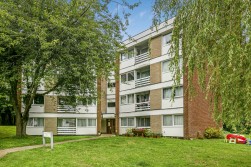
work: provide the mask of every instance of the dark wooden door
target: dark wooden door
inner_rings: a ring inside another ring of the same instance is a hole
[[[115,119],[107,119],[106,123],[107,127],[106,125],[107,129],[107,134],[111,134],[115,133]]]

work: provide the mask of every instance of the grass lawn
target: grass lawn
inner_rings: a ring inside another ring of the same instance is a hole
[[[65,166],[76,167],[80,166],[83,167],[98,166],[102,167],[107,166],[107,167],[114,166],[122,167],[145,166],[161,166],[165,167],[186,166],[211,166],[215,167],[218,166],[222,167],[227,166],[239,166],[246,167],[251,166],[251,146],[238,144],[230,144],[224,143],[222,139],[210,140],[188,140],[165,138],[156,139],[154,138],[126,137],[111,137],[109,138],[101,138],[97,140],[93,140],[70,143],[55,146],[54,150],[50,150],[50,147],[41,148],[8,154],[4,158],[0,159],[0,166],[11,166],[15,167],[20,165],[25,166]]]
[[[15,126],[0,126],[0,150],[3,149],[16,147],[32,145],[42,144],[42,136],[28,136],[24,138],[20,138],[16,137],[15,136],[16,131]],[[58,142],[62,141],[71,140],[83,138],[89,137],[87,136],[54,136],[54,142]],[[46,138],[46,143],[49,143],[50,138]]]

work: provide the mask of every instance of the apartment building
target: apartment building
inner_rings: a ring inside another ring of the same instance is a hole
[[[128,128],[147,128],[156,133],[162,133],[163,136],[169,136],[189,138],[202,136],[205,128],[215,126],[215,124],[209,111],[209,102],[204,99],[205,95],[200,91],[196,82],[196,78],[194,78],[195,87],[198,95],[191,101],[187,92],[187,79],[186,74],[182,79],[179,87],[175,89],[174,101],[171,101],[172,87],[173,83],[172,74],[169,68],[169,63],[172,58],[168,52],[170,46],[173,18],[166,23],[162,23],[159,27],[157,32],[155,29],[149,29],[123,42],[127,50],[122,52],[120,58],[117,62],[119,65],[119,71],[117,71],[107,80],[100,78],[97,82],[97,91],[100,92],[97,100],[91,99],[81,102],[78,106],[74,108],[69,105],[65,104],[64,97],[50,94],[43,97],[38,95],[35,99],[30,113],[30,117],[27,128],[27,133],[33,135],[39,135],[44,131],[52,131],[57,135],[71,134],[82,135],[94,135],[102,133],[113,134],[124,134]],[[180,63],[181,68],[183,63],[181,53]]]

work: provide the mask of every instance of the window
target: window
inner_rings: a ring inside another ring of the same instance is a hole
[[[133,81],[134,79],[134,71],[131,71],[127,73],[121,75],[121,83],[124,83],[128,81]]]
[[[129,94],[127,95],[122,95],[121,98],[121,104],[133,104],[134,102],[134,94]]]
[[[171,41],[172,33],[170,33],[166,35],[163,37],[163,45],[169,44]]]
[[[174,125],[183,125],[183,115],[174,115]]]
[[[170,72],[170,61],[165,61],[164,63],[163,61],[162,68],[162,72]]]
[[[115,102],[108,102],[108,107],[115,107]]]
[[[134,126],[134,118],[121,118],[121,126]]]
[[[163,116],[163,126],[178,126],[183,125],[183,115],[167,115]]]
[[[90,127],[96,126],[96,119],[77,119],[77,126],[80,127],[87,127],[87,124],[89,128]]]
[[[29,118],[28,121],[27,126],[32,127],[43,127],[44,125],[44,118]]]
[[[138,54],[139,55],[143,54],[147,52],[148,52],[148,47],[144,47],[146,48],[141,48],[137,50]]]
[[[129,50],[129,51],[121,54],[121,61],[129,59],[133,57],[134,57],[134,50]]]
[[[137,103],[146,102],[150,101],[149,100],[149,93],[145,93],[143,94],[137,94]]]
[[[137,74],[137,79],[144,78],[145,77],[149,77],[150,75],[150,69],[149,68],[143,71],[138,71]]]
[[[150,127],[150,118],[148,117],[141,117],[137,118],[137,127]]]
[[[112,83],[108,83],[108,88],[114,88],[115,86],[115,82],[110,82]]]
[[[128,97],[127,100],[128,98],[127,103],[129,104],[134,103],[134,94],[130,94],[126,96]]]
[[[124,96],[121,96],[121,104],[126,104],[126,95],[122,95]]]
[[[74,118],[58,118],[58,127],[76,127],[76,119]]]
[[[90,106],[95,105],[96,105],[96,98],[84,98],[78,101],[78,105]]]
[[[44,104],[44,96],[42,95],[37,94],[34,98],[34,104]]]
[[[96,126],[96,119],[88,119],[88,126]]]
[[[163,99],[171,98],[172,96],[172,87],[168,88],[163,89]],[[175,87],[174,93],[174,97],[179,97],[183,96],[183,87],[177,87],[176,89]]]
[[[87,120],[85,119],[78,119],[77,122],[78,127],[86,127],[87,125]]]
[[[163,116],[163,126],[173,126],[172,115],[165,115],[167,116]]]

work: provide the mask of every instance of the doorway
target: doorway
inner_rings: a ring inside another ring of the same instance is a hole
[[[114,134],[115,132],[115,119],[108,119],[106,120],[107,134]]]

